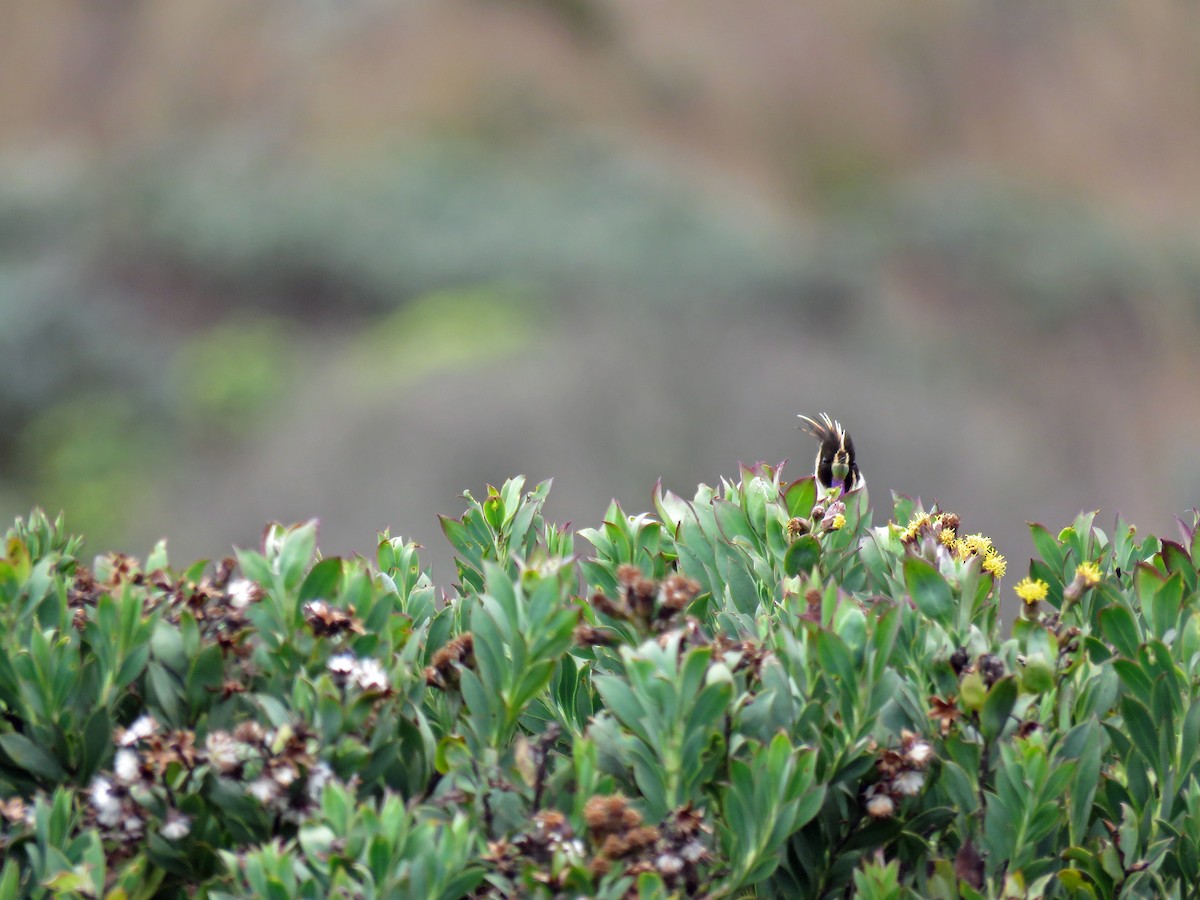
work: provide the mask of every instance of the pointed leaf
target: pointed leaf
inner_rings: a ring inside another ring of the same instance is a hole
[[[820,544],[812,534],[805,534],[800,537],[789,546],[784,559],[784,570],[786,574],[793,577],[810,572],[819,564],[821,553]]]
[[[948,626],[952,620],[956,608],[952,588],[932,564],[919,557],[905,557],[903,568],[906,588],[919,611],[927,617],[944,626]]]
[[[1010,675],[997,680],[989,690],[983,704],[980,716],[980,728],[985,740],[992,741],[999,737],[1008,721],[1018,696],[1018,687],[1015,678]]]

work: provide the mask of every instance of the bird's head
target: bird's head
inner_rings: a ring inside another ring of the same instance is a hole
[[[821,413],[819,422],[804,415],[799,416],[807,425],[802,427],[820,442],[814,465],[814,476],[823,493],[828,493],[836,488],[845,493],[864,486],[865,482],[858,467],[853,441],[840,422],[831,419],[826,413]]]

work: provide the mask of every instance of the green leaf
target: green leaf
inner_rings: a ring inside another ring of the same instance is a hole
[[[1036,653],[1028,657],[1024,666],[1021,671],[1021,686],[1027,693],[1036,694],[1041,694],[1051,689],[1054,683],[1054,674],[1053,669],[1042,653]]]
[[[80,781],[88,781],[98,769],[112,746],[112,723],[106,708],[100,707],[94,711],[85,724],[83,731],[81,761],[78,774]]]
[[[299,583],[315,552],[316,533],[317,523],[315,519],[302,525],[289,529],[284,536],[276,565],[285,586],[290,589]]]
[[[787,489],[785,495],[786,506],[790,517],[797,518],[809,518],[816,499],[816,485],[814,476],[808,476],[792,483]]]
[[[1137,626],[1133,616],[1127,609],[1120,605],[1114,605],[1102,609],[1099,614],[1100,629],[1111,644],[1124,656],[1132,658],[1136,656],[1137,650],[1141,642]]]
[[[41,779],[58,782],[66,779],[67,774],[55,756],[23,735],[14,733],[0,735],[0,749],[20,768]]]
[[[1112,667],[1126,690],[1148,706],[1152,701],[1154,683],[1139,664],[1129,659],[1119,658],[1112,661]]]
[[[148,700],[156,704],[161,712],[161,719],[164,723],[173,727],[178,727],[184,724],[181,703],[181,690],[178,682],[164,666],[152,661],[147,666],[147,681],[149,688]]]
[[[304,603],[318,599],[331,599],[336,595],[341,583],[343,568],[343,559],[336,557],[332,557],[321,560],[313,567],[305,578],[300,588],[299,595],[300,602]]]
[[[3,869],[0,873],[0,900],[17,900],[21,896],[19,892],[20,884],[20,870],[15,858],[10,858],[5,861]]]
[[[784,570],[786,574],[793,577],[810,572],[819,565],[821,550],[818,540],[812,534],[805,534],[800,537],[789,546],[784,559]]]
[[[485,518],[492,530],[499,532],[505,518],[505,504],[499,493],[492,485],[487,485],[488,497],[482,504]]]
[[[1182,725],[1182,741],[1183,757],[1181,769],[1186,770],[1191,767],[1192,762],[1200,750],[1200,700],[1193,700],[1189,706]]]
[[[1059,543],[1047,530],[1044,526],[1036,523],[1029,523],[1030,530],[1034,544],[1041,557],[1050,567],[1053,571],[1061,577],[1063,572],[1065,556]]]
[[[1000,678],[992,685],[984,701],[980,715],[980,729],[986,741],[993,741],[999,737],[1008,721],[1018,696],[1018,688],[1015,678],[1011,675]]]
[[[944,788],[954,807],[962,814],[968,814],[974,811],[978,804],[978,798],[973,781],[964,768],[952,761],[946,760],[942,764],[938,783],[940,787]]]
[[[220,645],[210,644],[192,660],[187,678],[187,698],[193,709],[205,709],[222,686],[224,673],[224,657]]]
[[[465,741],[456,734],[442,738],[437,744],[434,757],[435,770],[443,776],[462,767],[469,767],[471,757]]]
[[[1063,885],[1072,891],[1081,892],[1093,899],[1098,896],[1089,878],[1081,870],[1070,868],[1059,871],[1056,876]]]
[[[919,557],[906,557],[903,566],[905,586],[918,610],[928,618],[945,627],[949,626],[954,616],[955,604],[952,589],[945,579],[932,564]]]
[[[732,541],[736,538],[741,538],[752,543],[757,543],[757,538],[746,515],[740,507],[730,501],[718,499],[713,502],[713,511],[718,527],[726,540]]]
[[[1157,770],[1159,762],[1158,755],[1159,745],[1158,730],[1152,717],[1144,704],[1130,696],[1126,696],[1121,699],[1120,708],[1125,724],[1125,731],[1151,768]]]
[[[148,642],[136,647],[126,656],[114,678],[114,687],[119,690],[125,689],[142,674],[147,664],[151,648]]]
[[[1183,597],[1184,586],[1182,573],[1176,572],[1156,589],[1149,599],[1148,607],[1145,611],[1154,637],[1163,638],[1168,631],[1177,628]]]
[[[1084,726],[1090,736],[1083,744],[1074,777],[1069,787],[1069,834],[1071,843],[1078,845],[1083,841],[1088,829],[1092,805],[1099,781],[1102,745],[1100,731],[1094,719]]]

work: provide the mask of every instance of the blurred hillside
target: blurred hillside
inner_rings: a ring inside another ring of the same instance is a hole
[[[1200,181],[1200,10],[1181,4],[902,3],[838,4],[511,0],[157,3],[0,0],[0,155],[0,514],[59,505],[102,546],[142,552],[163,533],[177,556],[221,555],[231,540],[252,544],[266,520],[321,517],[326,551],[364,550],[383,526],[431,545],[438,580],[451,580],[434,514],[461,511],[460,493],[517,473],[556,478],[549,514],[591,525],[614,493],[630,511],[646,508],[657,477],[679,493],[736,473],[736,460],[791,458],[793,475],[806,474],[812,441],[794,430],[795,412],[831,411],[851,427],[881,515],[891,488],[939,499],[1023,568],[1026,518],[1059,527],[1085,507],[1169,534],[1173,516],[1200,502],[1199,219],[1193,198]]]

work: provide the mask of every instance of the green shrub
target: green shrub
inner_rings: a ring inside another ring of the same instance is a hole
[[[422,568],[417,545],[382,533],[374,560],[319,557],[315,524],[268,528],[261,552],[173,569],[161,542],[143,563],[115,554],[84,565],[80,541],[37,511],[7,533],[0,578],[0,896],[498,897],[1200,897],[1200,655],[1195,522],[1181,543],[1145,538],[1120,521],[1110,537],[1083,515],[1056,537],[1033,525],[1038,556],[1015,588],[1024,610],[1005,638],[997,610],[1006,563],[982,535],[967,535],[956,517],[897,497],[890,522],[876,526],[864,491],[818,503],[812,478],[785,485],[778,470],[759,465],[687,501],[660,490],[654,513],[629,516],[614,502],[600,527],[572,534],[542,519],[549,482],[530,490],[516,478],[441,524],[456,552],[458,585],[440,592]]]

